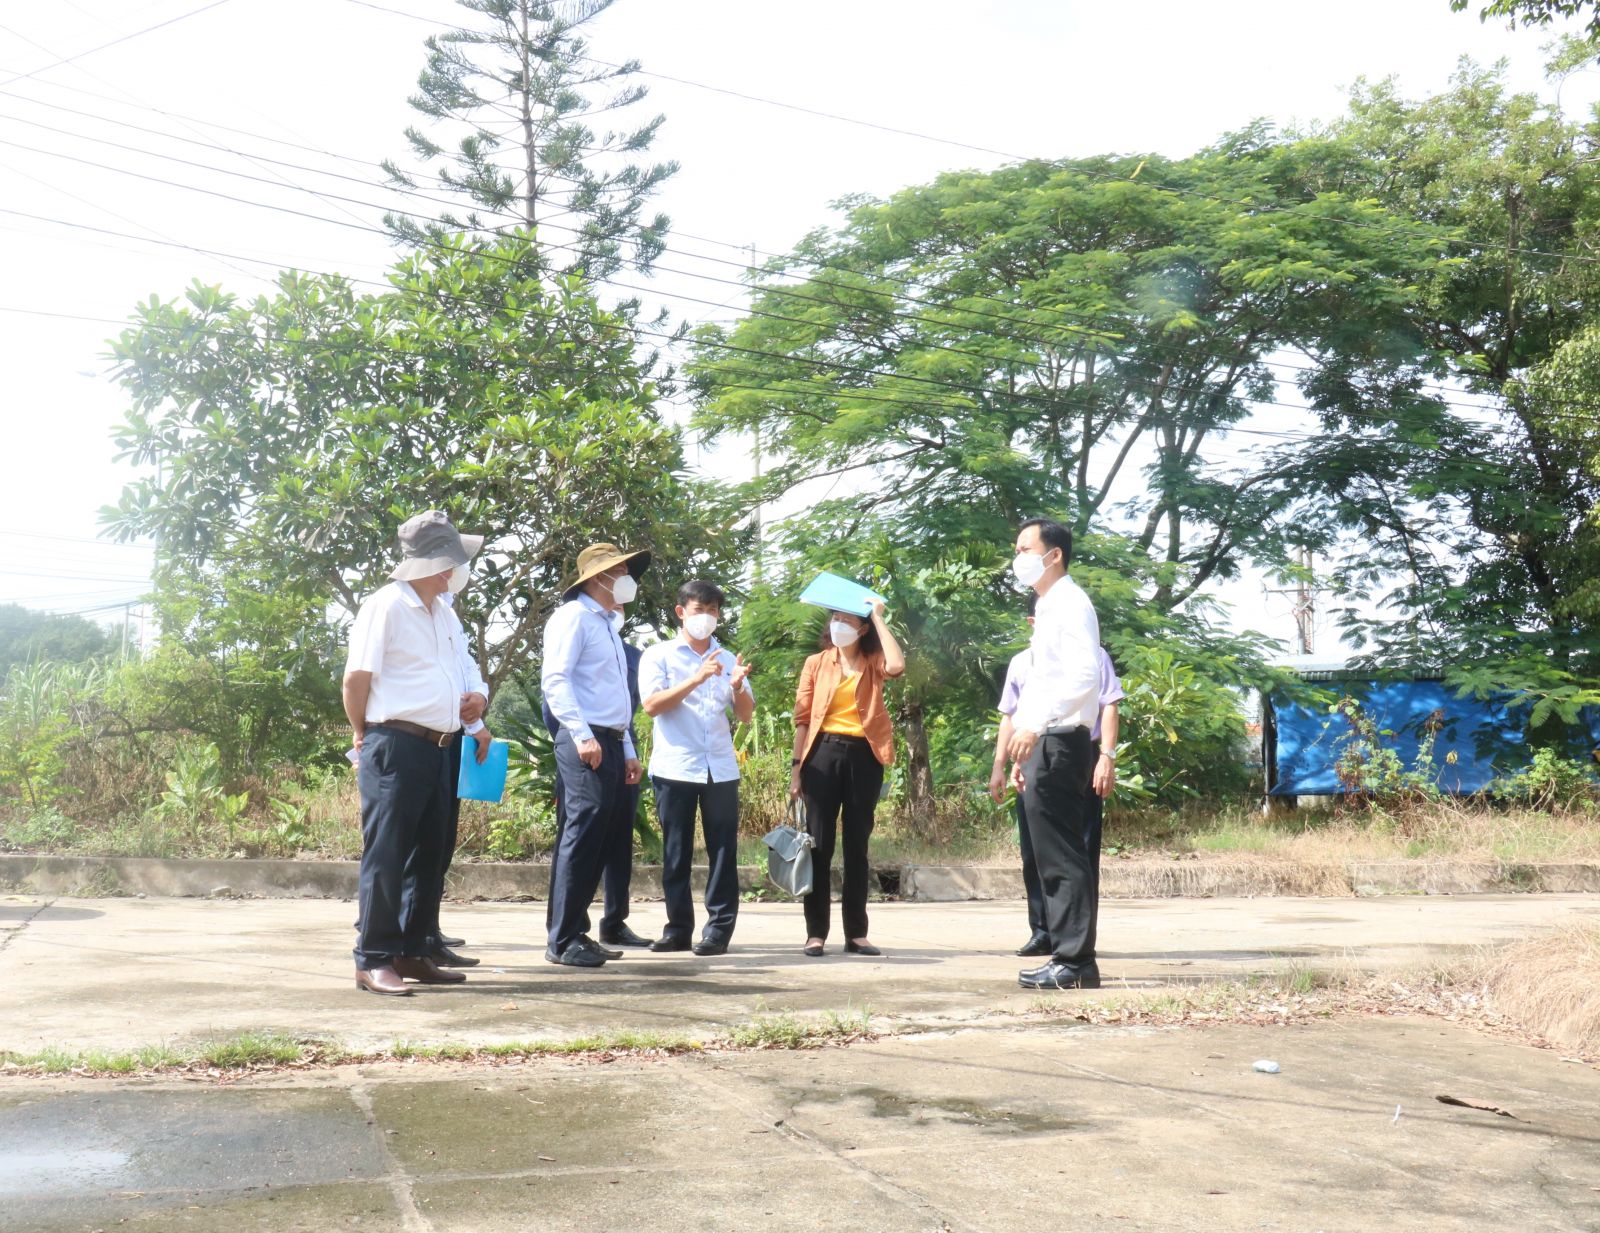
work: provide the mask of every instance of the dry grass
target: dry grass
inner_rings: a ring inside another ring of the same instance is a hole
[[[1272,976],[1153,990],[1106,991],[1093,1000],[1073,1003],[1055,998],[1040,999],[1030,1010],[1048,1016],[1068,1016],[1086,1024],[1202,1027],[1224,1023],[1269,1026],[1301,1025],[1345,1015],[1380,1017],[1421,1015],[1461,1023],[1492,1034],[1551,1049],[1590,1063],[1600,1063],[1600,921],[1566,924],[1538,936],[1487,951],[1448,966],[1380,976],[1354,971],[1333,973],[1292,967]]]
[[[1600,1057],[1600,921],[1567,924],[1546,934],[1498,950],[1484,960],[1480,977],[1494,1012],[1571,1053]]]

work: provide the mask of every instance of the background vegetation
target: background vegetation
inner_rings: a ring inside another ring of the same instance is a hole
[[[674,166],[645,162],[660,116],[596,133],[585,118],[641,104],[635,63],[596,70],[582,53],[584,25],[607,5],[470,0],[473,23],[429,40],[407,164],[436,169],[463,212],[386,218],[401,248],[384,288],[285,271],[274,295],[247,302],[205,285],[138,305],[110,353],[129,406],[117,447],[149,473],[105,512],[110,534],[157,538],[157,644],[142,652],[81,621],[0,608],[0,835],[15,848],[151,853],[353,854],[358,840],[337,685],[347,621],[387,572],[397,523],[429,506],[490,537],[459,610],[495,696],[490,725],[518,743],[515,785],[504,806],[467,808],[465,850],[506,860],[538,856],[549,843],[548,743],[538,722],[539,635],[578,547],[618,535],[657,553],[628,636],[667,637],[671,588],[691,575],[723,580],[735,597],[724,636],[758,665],[759,722],[740,735],[749,837],[783,816],[791,682],[822,621],[793,598],[817,569],[836,569],[882,588],[911,659],[890,697],[903,750],[891,778],[880,851],[1008,854],[1010,812],[986,797],[999,679],[1027,632],[1006,568],[1015,523],[1045,513],[1076,528],[1074,575],[1092,596],[1128,692],[1112,846],[1191,851],[1339,842],[1351,827],[1382,850],[1498,850],[1506,834],[1550,852],[1582,849],[1596,793],[1587,766],[1566,756],[1585,708],[1599,703],[1600,542],[1594,516],[1600,474],[1599,121],[1507,89],[1501,70],[1465,63],[1443,94],[1410,100],[1391,82],[1359,82],[1342,117],[1295,132],[1256,123],[1184,158],[1105,156],[1032,161],[839,202],[839,215],[754,271],[751,305],[735,323],[686,331],[607,290],[617,271],[646,275],[671,231],[648,200]],[[1261,688],[1305,689],[1273,665],[1281,645],[1233,627],[1211,597],[1246,567],[1301,579],[1309,553],[1332,567],[1326,585],[1351,639],[1377,671],[1441,670],[1460,691],[1512,697],[1534,752],[1474,805],[1440,802],[1425,766],[1397,766],[1353,723],[1352,796],[1338,817],[1256,822],[1246,701]],[[755,439],[767,464],[754,482],[728,485],[686,466],[686,431],[734,450]],[[1551,82],[1593,64],[1596,45],[1571,39],[1552,49]],[[481,102],[492,85],[523,122],[485,128]],[[693,403],[687,430],[663,412],[672,397]]]

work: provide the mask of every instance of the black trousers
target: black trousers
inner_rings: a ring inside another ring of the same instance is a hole
[[[864,738],[820,735],[801,770],[801,785],[808,830],[813,838],[813,891],[803,899],[808,936],[827,939],[831,914],[831,861],[842,832],[843,880],[841,895],[841,917],[846,939],[867,937],[868,845],[885,770]]]
[[[664,936],[691,939],[695,925],[691,873],[697,810],[701,821],[709,865],[705,902],[707,918],[703,939],[724,944],[731,938],[737,917],[739,898],[737,865],[738,779],[724,782],[695,782],[652,777],[663,845],[662,879],[667,919]]]
[[[1026,809],[1022,794],[1018,794],[1016,802],[1016,813],[1023,879],[1027,904],[1029,926],[1032,934],[1048,936],[1044,896],[1028,825]]]
[[[1049,936],[1043,890],[1028,825],[1026,809],[1022,793],[1017,795],[1016,812],[1023,879],[1028,910],[1028,922],[1032,935]],[[1090,804],[1103,819],[1103,800],[1093,791],[1091,779]],[[1095,743],[1091,748],[1092,757],[1098,758],[1099,744]]]
[[[630,794],[626,792],[624,746],[620,736],[595,735],[603,753],[600,767],[592,770],[579,759],[571,734],[563,728],[555,739],[555,753],[562,780],[562,796],[565,818],[551,871],[551,888],[548,912],[548,946],[558,954],[589,929],[589,910],[599,886],[609,838],[618,826],[631,826],[631,818],[625,813]]]
[[[363,849],[360,865],[358,901],[358,941],[353,953],[358,969],[381,966],[398,956],[422,956],[430,950],[427,934],[430,909],[436,925],[437,911],[436,888],[442,888],[442,850],[455,805],[455,754],[414,735],[374,725],[365,731],[358,772],[362,817]]]
[[[1086,967],[1095,963],[1102,808],[1091,784],[1094,756],[1087,728],[1041,735],[1025,766],[1024,810],[1044,902],[1044,917],[1056,961],[1074,967]]]
[[[605,842],[601,873],[604,907],[600,930],[603,937],[620,928],[628,917],[634,849],[634,826],[642,791],[642,784],[624,785],[622,789],[626,799]],[[565,828],[565,806],[562,779],[558,763],[554,783],[557,828],[555,846],[552,853],[551,885],[554,885],[562,835]],[[553,920],[553,895],[547,902],[547,928]],[[588,917],[586,912],[584,931],[588,931]]]

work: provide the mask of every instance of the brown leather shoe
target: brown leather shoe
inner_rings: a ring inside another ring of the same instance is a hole
[[[426,984],[460,983],[466,980],[464,973],[440,968],[430,957],[395,957],[393,964],[394,970],[400,977]]]
[[[367,970],[357,969],[355,973],[356,988],[377,994],[393,996],[410,996],[412,991],[406,987],[393,966],[382,966]]]

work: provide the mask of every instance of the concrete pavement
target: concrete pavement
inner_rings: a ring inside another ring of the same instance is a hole
[[[473,904],[448,907],[446,927],[468,937],[467,951],[483,959],[464,986],[421,988],[409,999],[381,999],[353,988],[351,903],[312,900],[58,899],[3,897],[0,905],[0,1051],[31,1052],[48,1047],[120,1049],[189,1042],[260,1029],[333,1040],[367,1051],[396,1041],[482,1043],[568,1038],[612,1029],[704,1034],[774,1011],[870,1010],[874,1018],[940,1025],[968,1023],[998,1010],[1025,1009],[1037,999],[1014,984],[1021,961],[1010,953],[1027,935],[1021,903],[873,904],[872,937],[886,954],[878,960],[843,955],[836,936],[823,960],[803,957],[800,911],[789,904],[743,904],[731,953],[718,959],[634,952],[596,972],[557,968],[542,961],[544,905]],[[1600,916],[1600,896],[1511,896],[1360,899],[1132,900],[1104,902],[1100,927],[1102,971],[1109,985],[1152,986],[1282,971],[1290,964],[1317,969],[1392,970],[1517,937],[1573,916]],[[638,905],[631,922],[643,932],[660,926],[660,905]]]
[[[174,1082],[16,1081],[0,1085],[0,1227],[12,1233],[121,1229],[226,1233],[367,1229],[413,1233],[844,1231],[851,1233],[1001,1233],[1041,1227],[1080,1231],[1333,1230],[1451,1233],[1497,1228],[1569,1231],[1600,1229],[1600,1072],[1438,1022],[1361,1020],[1296,1029],[1122,1030],[1038,1024],[1003,1030],[964,1028],[837,1049],[720,1054],[585,1065],[549,1059],[498,1068],[385,1064],[212,1087]],[[1440,1093],[1494,1102],[1514,1118],[1437,1103]],[[1254,1074],[1250,1062],[1266,1054],[1281,1062],[1281,1075]]]

